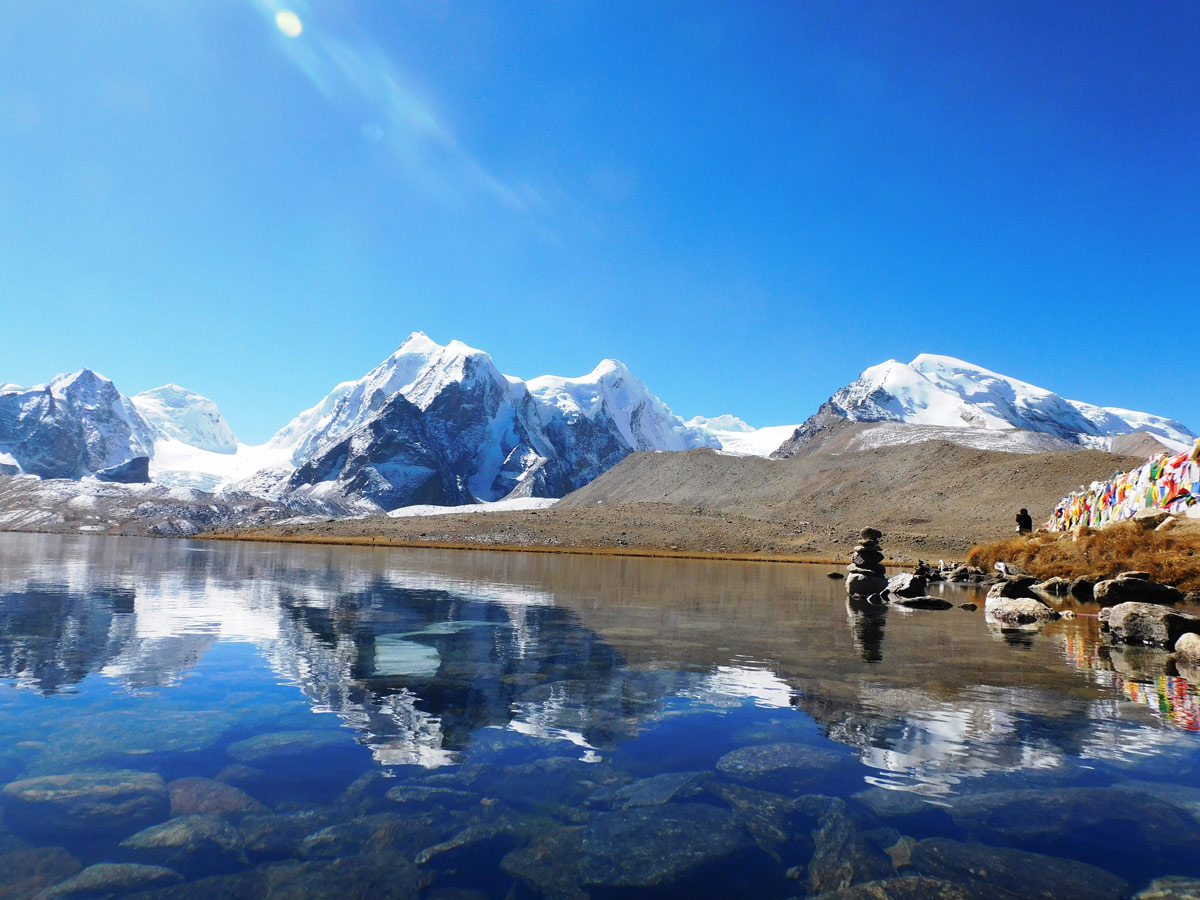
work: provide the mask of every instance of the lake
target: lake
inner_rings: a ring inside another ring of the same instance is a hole
[[[420,897],[425,898],[748,897],[1131,898],[1162,877],[1148,897],[1184,897],[1200,883],[1200,696],[1164,651],[1107,646],[1091,606],[1037,631],[1001,631],[985,622],[979,588],[944,585],[949,611],[907,611],[850,604],[828,566],[0,534],[0,898]]]

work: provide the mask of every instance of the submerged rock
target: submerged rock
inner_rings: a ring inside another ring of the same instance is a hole
[[[816,779],[839,767],[844,759],[837,751],[795,743],[780,742],[740,748],[725,754],[718,761],[716,766],[718,770],[738,780],[751,782],[785,776],[791,781],[798,777],[804,780]]]
[[[91,835],[99,831],[117,836],[137,830],[166,817],[169,810],[168,794],[162,778],[157,774],[127,770],[102,772],[80,772],[23,779],[6,785],[0,795],[12,823],[19,823],[23,831],[63,836]]]
[[[665,773],[636,781],[615,790],[613,807],[620,808],[660,806],[674,800],[683,800],[695,796],[711,776],[709,772],[678,772]]]
[[[979,897],[1012,898],[1038,897],[1042,900],[1118,900],[1127,896],[1129,886],[1125,881],[1100,868],[1072,860],[1029,852],[941,838],[919,841],[912,850],[912,866],[922,874],[960,884]]]
[[[296,730],[262,734],[231,744],[227,751],[230,756],[241,763],[262,765],[333,749],[345,749],[354,742],[345,731],[309,730]]]
[[[335,814],[332,810],[322,809],[281,813],[245,816],[239,824],[246,852],[252,857],[258,859],[274,859],[296,856],[304,839],[334,822]]]
[[[1189,877],[1169,876],[1155,879],[1144,889],[1133,896],[1132,900],[1200,900],[1200,879]]]
[[[583,847],[585,828],[581,826],[572,826],[555,830],[523,847],[511,851],[502,858],[500,865],[502,871],[532,887],[546,900],[585,900],[589,896],[579,886],[579,862]]]
[[[728,864],[754,845],[730,812],[707,804],[688,803],[649,808],[638,808],[602,814],[586,828],[582,839],[579,874],[581,884],[585,889],[650,888],[680,887],[699,878],[718,878],[739,868]],[[712,890],[712,882],[705,881],[706,886]]]
[[[88,867],[70,878],[51,887],[38,894],[35,900],[108,900],[139,891],[178,883],[183,880],[179,873],[166,867],[126,863],[100,863]]]
[[[171,816],[179,816],[193,814],[211,814],[221,816],[232,816],[254,812],[266,812],[267,807],[237,787],[207,778],[187,777],[170,782],[167,786],[170,802]]]
[[[877,880],[893,872],[892,860],[879,849],[868,842],[848,813],[845,802],[839,799],[830,798],[829,806],[821,818],[819,826],[812,832],[814,851],[808,866],[810,888],[815,893],[844,889],[858,883]]]
[[[0,854],[0,897],[4,900],[24,900],[35,895],[45,887],[56,884],[78,872],[81,867],[81,863],[61,847],[41,847],[37,848],[21,847]]]
[[[1200,618],[1174,611],[1168,607],[1158,604],[1129,602],[1119,604],[1101,612],[1102,627],[1106,628],[1114,641],[1133,644],[1147,644],[1172,648],[1182,634],[1189,633],[1200,633]]]
[[[237,829],[224,820],[212,815],[185,815],[146,829],[122,841],[120,847],[144,861],[165,866],[186,872],[204,873],[246,863],[242,839]]]
[[[813,900],[987,900],[987,896],[968,892],[962,887],[947,881],[916,875],[906,875],[865,883],[844,889],[820,894]]]

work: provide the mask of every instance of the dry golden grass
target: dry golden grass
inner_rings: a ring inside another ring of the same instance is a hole
[[[1111,577],[1119,572],[1132,570],[1148,572],[1153,580],[1175,586],[1184,591],[1200,591],[1200,528],[1187,525],[1161,532],[1145,528],[1137,522],[1126,522],[1098,530],[1084,530],[1077,535],[1038,533],[1028,536],[1011,538],[973,547],[968,556],[968,563],[990,570],[997,561],[1018,565],[1030,574],[1040,577]]]

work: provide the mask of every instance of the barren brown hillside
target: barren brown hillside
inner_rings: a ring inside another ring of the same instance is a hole
[[[1079,485],[1142,462],[1139,458],[1094,451],[1017,454],[967,448],[944,442],[930,442],[835,455],[816,455],[784,460],[726,456],[709,450],[634,454],[600,478],[548,510],[390,519],[380,518],[271,526],[229,534],[283,539],[553,549],[599,549],[763,557],[847,557],[858,530],[869,523],[885,531],[885,549],[895,558],[961,557],[976,543],[1010,535],[1016,510],[1023,505],[1040,521],[1063,495]]]

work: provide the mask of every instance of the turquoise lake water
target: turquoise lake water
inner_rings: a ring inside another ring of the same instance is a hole
[[[885,611],[851,604],[827,567],[0,534],[0,897],[310,897],[533,898],[636,897],[1132,897],[1167,875],[1200,883],[1200,703],[1195,682],[1162,651],[1107,646],[1091,608],[1037,631],[1001,632],[986,623],[978,589],[945,585],[949,611]]]

